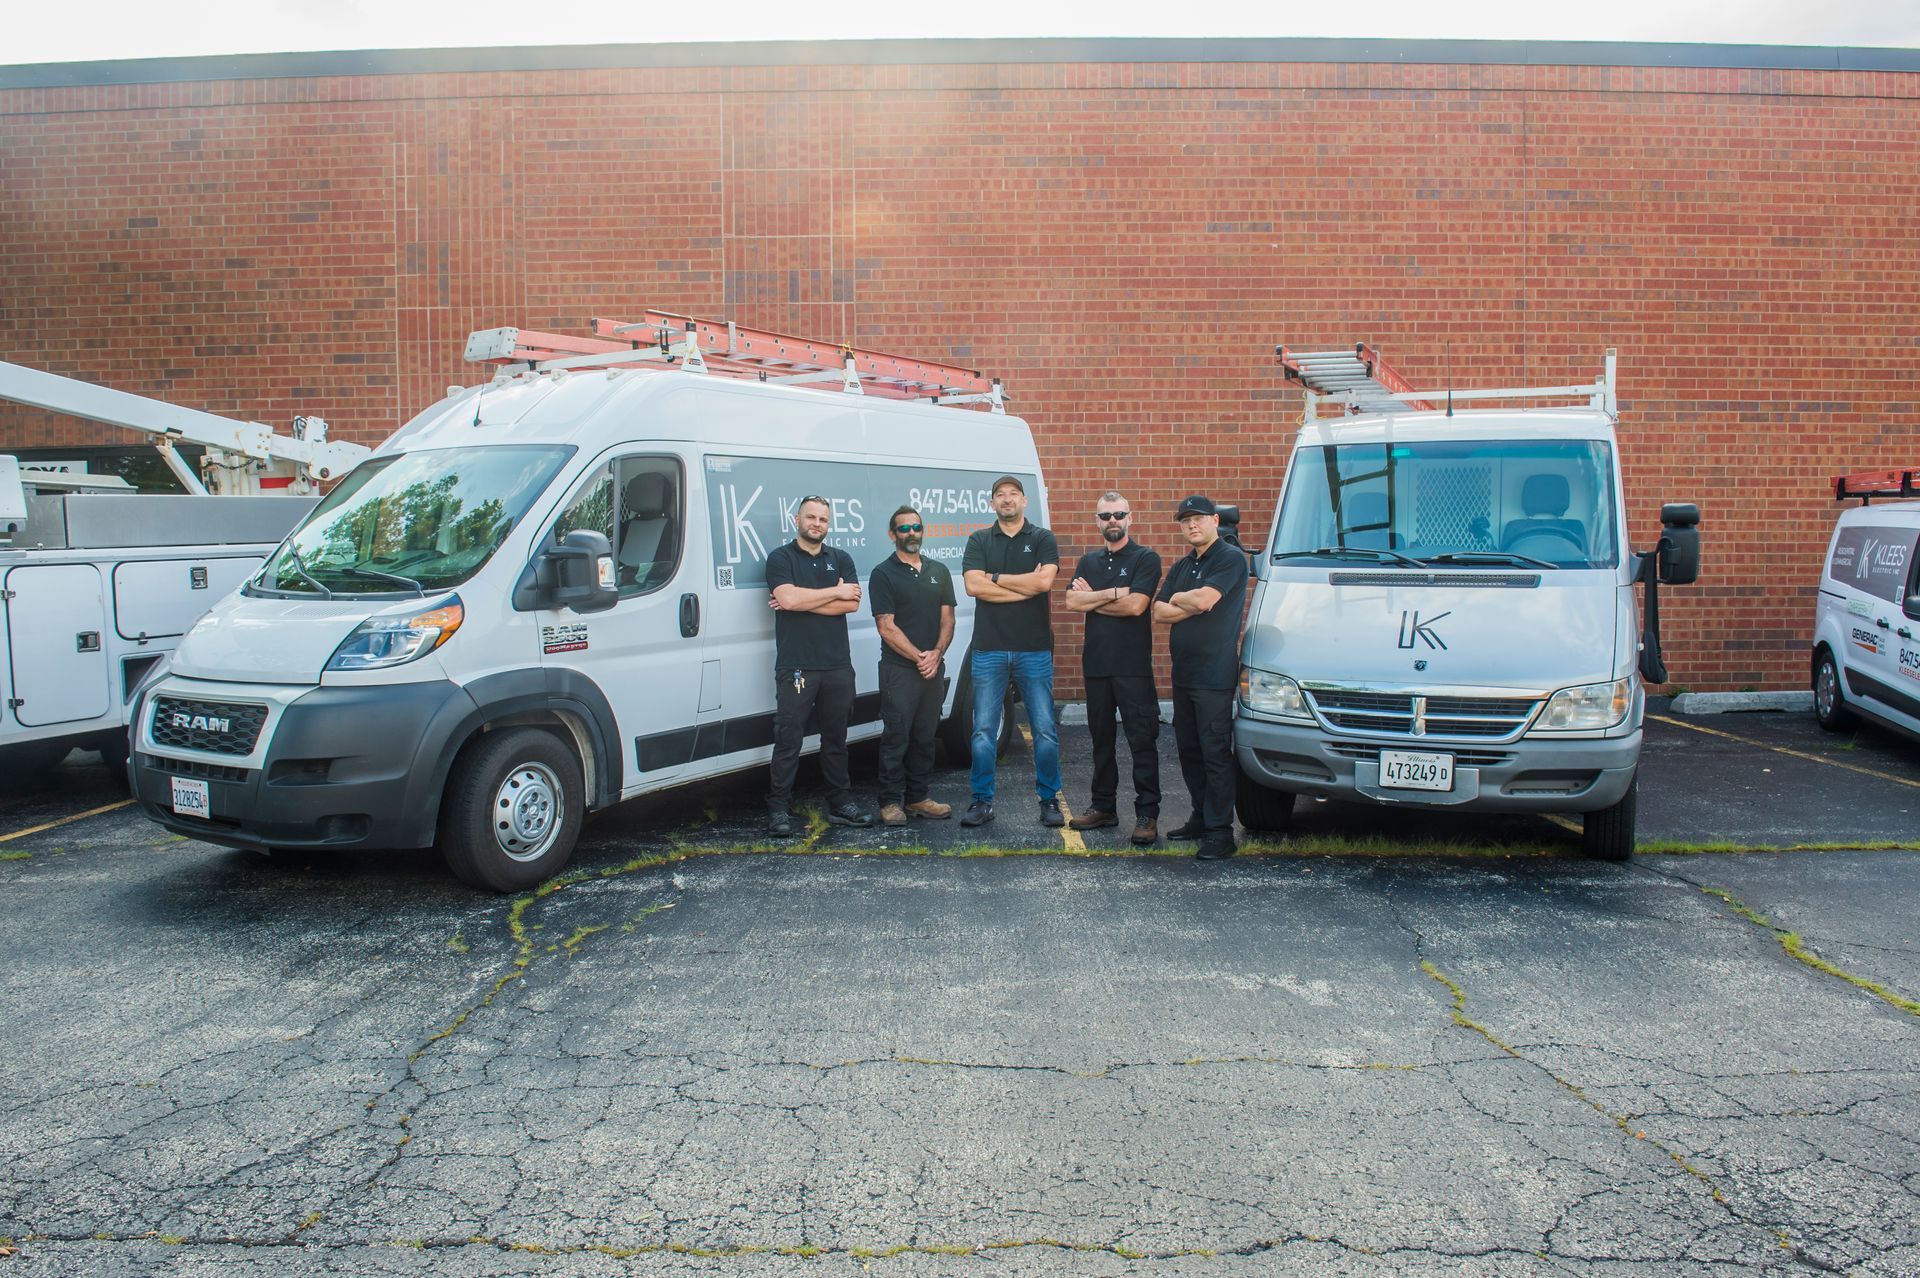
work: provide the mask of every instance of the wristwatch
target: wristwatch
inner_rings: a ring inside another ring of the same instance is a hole
[[[997,572],[993,572],[990,576],[990,581],[995,584],[999,582],[1001,573]]]

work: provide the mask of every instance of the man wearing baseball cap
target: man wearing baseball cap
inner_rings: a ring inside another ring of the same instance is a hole
[[[1168,839],[1198,839],[1197,859],[1229,858],[1237,851],[1233,830],[1236,761],[1232,743],[1232,704],[1238,677],[1238,642],[1248,579],[1246,554],[1219,536],[1219,511],[1208,496],[1195,494],[1181,502],[1175,515],[1191,551],[1170,567],[1153,606],[1154,622],[1170,626],[1174,728],[1182,772],[1193,802],[1193,814],[1184,825],[1167,832]]]
[[[1009,680],[1016,683],[1032,724],[1035,780],[1043,826],[1059,827],[1066,821],[1057,801],[1061,784],[1058,739],[1053,696],[1053,646],[1049,594],[1058,570],[1058,545],[1052,532],[1025,520],[1027,501],[1021,479],[1008,474],[995,480],[989,494],[997,521],[970,534],[962,559],[964,589],[977,601],[970,669],[973,693],[971,804],[961,820],[964,826],[978,827],[993,820],[999,726]]]

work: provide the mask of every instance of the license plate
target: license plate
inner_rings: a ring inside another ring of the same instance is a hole
[[[185,779],[176,777],[171,779],[173,811],[178,815],[189,816],[205,819],[210,817],[210,795],[208,783],[201,780]]]
[[[1380,755],[1379,782],[1385,788],[1449,792],[1453,787],[1454,757],[1448,754],[1383,750]]]

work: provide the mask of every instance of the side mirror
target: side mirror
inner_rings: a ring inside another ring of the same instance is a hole
[[[1240,540],[1239,525],[1241,513],[1238,507],[1233,505],[1216,505],[1219,522],[1218,533],[1221,539],[1249,556],[1249,575],[1259,576],[1257,564],[1253,562],[1255,552],[1249,551]]]
[[[517,611],[566,608],[582,614],[604,611],[618,604],[619,598],[610,543],[604,533],[576,528],[555,543],[545,544],[538,550],[516,584],[512,604]]]
[[[1698,577],[1700,563],[1699,512],[1697,505],[1690,503],[1670,503],[1663,506],[1661,512],[1662,534],[1658,548],[1657,570],[1660,584],[1678,585],[1692,584]]]

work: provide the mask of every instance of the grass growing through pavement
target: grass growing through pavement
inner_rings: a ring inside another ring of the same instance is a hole
[[[1782,928],[1738,899],[1728,890],[1703,886],[1702,892],[1718,899],[1736,915],[1772,933],[1783,949],[1790,957],[1814,970],[1843,981],[1911,1015],[1920,1017],[1920,1003],[1892,991],[1876,982],[1849,972],[1822,958],[1808,949],[1798,933]]]

